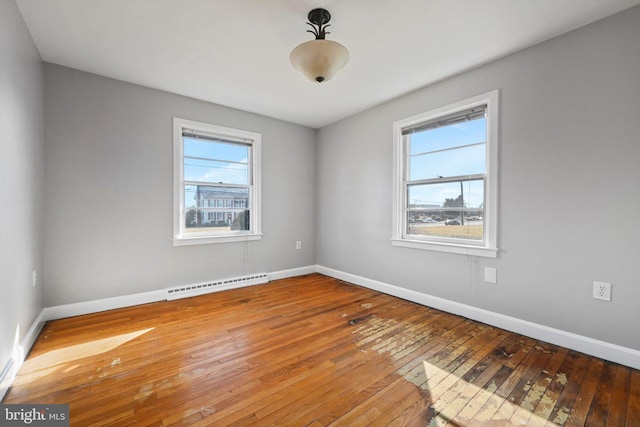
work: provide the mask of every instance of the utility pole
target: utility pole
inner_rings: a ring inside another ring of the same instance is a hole
[[[463,212],[464,206],[463,185],[463,181],[460,181],[460,185],[461,193],[460,198],[461,196],[461,204],[460,219],[461,225],[464,225],[464,210]]]

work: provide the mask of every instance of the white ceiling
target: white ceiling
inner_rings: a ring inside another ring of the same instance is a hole
[[[101,75],[256,113],[315,128],[321,127],[418,88],[569,31],[638,4],[640,0],[16,0],[43,60]],[[320,84],[308,81],[289,64],[289,53],[297,45],[314,37],[307,32],[307,13],[315,7],[325,7],[332,15],[329,38],[344,45],[350,50],[351,60],[333,80]]]

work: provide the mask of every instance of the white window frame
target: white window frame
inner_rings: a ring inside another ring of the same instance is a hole
[[[174,183],[173,206],[173,246],[251,241],[262,239],[261,224],[261,134],[174,117],[173,122],[173,179]],[[250,225],[250,231],[238,230],[233,230],[223,234],[208,234],[192,236],[185,232],[184,172],[184,152],[183,133],[186,129],[215,135],[252,144],[252,153],[250,161],[250,213],[249,217]]]
[[[496,258],[498,253],[497,241],[498,215],[498,116],[499,90],[495,90],[400,120],[393,123],[394,148],[393,182],[392,245],[403,247],[485,257]],[[441,117],[483,105],[487,105],[487,116],[486,162],[484,220],[484,241],[477,243],[462,239],[458,242],[453,239],[443,240],[426,236],[419,239],[405,233],[407,217],[404,213],[407,202],[407,180],[406,176],[407,168],[405,153],[407,146],[401,130],[426,122],[434,121]]]

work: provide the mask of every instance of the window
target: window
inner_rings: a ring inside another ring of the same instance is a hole
[[[489,257],[497,257],[497,156],[498,90],[395,122],[394,127],[394,207],[392,245]]]
[[[260,154],[261,134],[222,127],[178,118],[174,118],[174,245],[184,245],[254,240],[261,239],[260,220]]]

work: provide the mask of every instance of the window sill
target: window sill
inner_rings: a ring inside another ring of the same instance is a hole
[[[212,237],[214,236],[196,237],[189,237],[173,238],[173,246],[186,246],[190,245],[213,244],[221,243],[242,242],[258,240],[262,240],[262,234],[249,234],[251,235],[224,236]]]
[[[480,246],[463,245],[444,243],[426,242],[414,240],[400,239],[392,239],[392,245],[395,246],[417,249],[434,251],[451,253],[475,256],[491,258],[497,258],[498,252],[498,248],[478,247]]]

